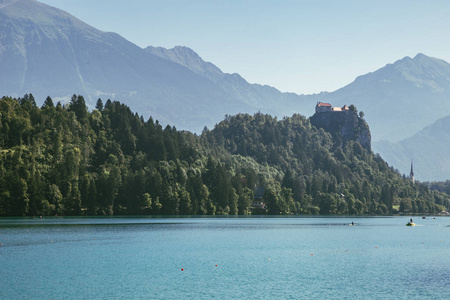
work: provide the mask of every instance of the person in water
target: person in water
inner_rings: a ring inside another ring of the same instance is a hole
[[[410,220],[411,224],[413,221],[411,217]]]

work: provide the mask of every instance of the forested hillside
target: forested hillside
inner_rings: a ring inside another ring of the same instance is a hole
[[[449,210],[450,198],[447,194],[429,190],[426,185],[419,183],[414,184],[399,175],[380,158],[362,148],[358,142],[349,141],[341,147],[341,141],[334,141],[330,134],[311,125],[309,119],[298,114],[281,120],[264,114],[228,116],[211,131],[207,129],[199,136],[168,126],[164,128],[153,118],[145,120],[122,103],[98,100],[95,110],[88,112],[83,96],[74,95],[68,105],[55,104],[48,97],[40,109],[31,94],[19,99],[5,97],[0,100],[0,212],[1,216],[160,214],[166,215],[233,214],[265,213],[275,214],[390,214],[396,209],[407,212],[423,213]],[[265,208],[256,211],[252,206],[256,187],[263,187]]]

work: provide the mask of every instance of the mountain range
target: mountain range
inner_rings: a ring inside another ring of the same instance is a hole
[[[444,181],[450,178],[449,174],[450,166],[450,158],[449,154],[450,146],[450,115],[442,118],[418,132],[414,135],[397,143],[393,143],[386,141],[380,141],[373,144],[373,146],[389,164],[394,166],[399,169],[402,173],[409,175],[410,168],[412,162],[416,179],[423,181]]]
[[[3,0],[0,5],[0,66],[2,70],[0,77],[0,94],[18,97],[31,92],[40,103],[49,95],[56,99],[68,100],[74,93],[84,95],[88,103],[93,106],[98,98],[124,101],[134,110],[147,117],[151,115],[162,123],[174,124],[180,128],[198,132],[202,130],[205,125],[212,126],[227,114],[259,110],[273,114],[281,114],[276,108],[280,105],[288,107],[289,98],[297,98],[297,95],[284,94],[273,88],[249,84],[237,74],[224,74],[216,67],[210,64],[200,62],[198,55],[186,48],[175,48],[170,52],[178,54],[179,61],[162,58],[159,52],[140,48],[117,34],[98,30],[86,24],[65,12],[33,0]]]
[[[281,117],[299,113],[308,116],[312,115],[317,102],[328,102],[335,106],[354,104],[359,110],[364,112],[372,134],[373,151],[379,153],[403,173],[409,173],[409,165],[412,159],[417,162],[417,172],[426,152],[435,165],[442,163],[441,157],[433,157],[417,139],[424,136],[419,131],[450,114],[450,63],[418,53],[414,58],[406,57],[371,73],[359,76],[355,81],[336,91],[310,95],[299,95],[292,93],[283,93],[271,86],[249,83],[238,74],[227,74],[211,63],[203,61],[197,53],[186,47],[176,47],[169,49],[154,47],[141,48],[115,33],[100,31],[65,12],[34,0],[0,0],[0,91],[0,95],[20,97],[27,93],[32,93],[40,105],[48,95],[63,102],[68,101],[73,94],[80,94],[84,96],[89,106],[93,108],[98,98],[116,100],[126,103],[133,110],[147,118],[151,116],[161,122],[198,133],[206,126],[211,127],[227,114],[263,112]],[[434,148],[449,149],[436,132]],[[450,171],[444,171],[437,178],[450,178]],[[414,153],[407,151],[406,144],[414,145]]]
[[[371,73],[356,78],[354,82],[334,92],[308,96],[317,101],[328,102],[338,105],[352,103],[360,110],[365,112],[366,119],[370,125],[374,140],[384,140],[396,142],[411,136],[426,126],[445,116],[450,114],[450,64],[442,60],[430,57],[423,54],[418,54],[414,58],[406,57]]]

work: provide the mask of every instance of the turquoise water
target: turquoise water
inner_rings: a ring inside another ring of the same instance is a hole
[[[450,217],[422,218],[414,218],[417,227],[406,227],[407,217],[361,218],[254,218],[98,218],[0,219],[0,299],[249,299],[450,299]],[[353,221],[358,225],[348,226]]]

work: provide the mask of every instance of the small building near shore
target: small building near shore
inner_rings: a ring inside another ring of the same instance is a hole
[[[265,209],[266,207],[266,206],[263,200],[265,189],[264,187],[256,187],[254,193],[254,199],[252,203],[252,207],[253,207],[256,209]]]

